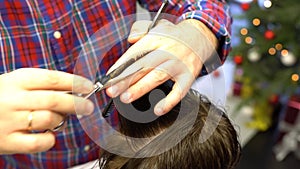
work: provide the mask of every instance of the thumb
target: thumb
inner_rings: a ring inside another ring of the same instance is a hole
[[[134,43],[136,42],[146,35],[148,31],[148,28],[151,23],[151,21],[143,20],[139,20],[141,21],[137,21],[132,25],[130,33],[128,38],[128,42],[130,43]]]

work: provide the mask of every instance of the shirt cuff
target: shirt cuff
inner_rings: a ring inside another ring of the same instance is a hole
[[[221,24],[220,22],[215,19],[217,17],[210,16],[207,12],[195,11],[191,11],[193,12],[188,12],[183,14],[179,19],[181,20],[188,19],[195,19],[200,21],[206,25],[216,36],[219,42],[218,52],[220,56],[222,63],[225,61],[226,57],[228,54],[230,48],[231,42],[230,30],[228,30],[225,24]]]
[[[208,12],[204,12],[197,10],[198,11],[193,11],[184,13],[179,19],[179,21],[181,21],[187,19],[195,19],[200,21],[206,25],[215,35],[218,41],[218,46],[217,51],[216,51],[220,59],[220,64],[216,63],[213,67],[217,68],[218,67],[225,62],[226,58],[227,57],[230,50],[231,42],[230,30],[227,30],[231,28],[225,25],[226,24],[221,24],[217,19],[216,21],[217,16],[212,15],[216,15],[213,11],[211,16]],[[201,71],[201,75],[204,75],[211,71],[210,70],[206,70],[205,66]]]

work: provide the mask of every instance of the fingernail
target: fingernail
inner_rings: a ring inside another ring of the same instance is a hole
[[[120,96],[122,102],[126,103],[130,103],[132,97],[131,93],[127,92],[126,92],[122,94],[121,97]]]
[[[164,114],[164,112],[162,108],[158,107],[154,109],[154,113],[158,116],[160,116]]]
[[[83,114],[89,114],[93,113],[94,109],[94,105],[91,101],[87,100],[85,104],[85,113]]]
[[[108,92],[111,93],[112,97],[116,97],[118,94],[118,87],[115,85],[112,86],[108,88]]]

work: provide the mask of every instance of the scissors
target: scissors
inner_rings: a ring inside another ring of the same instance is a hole
[[[94,89],[89,93],[84,96],[84,99],[87,99],[92,95],[97,92],[101,91],[101,90],[106,88],[109,84],[115,83],[126,78],[127,77],[133,74],[142,69],[143,68],[138,68],[131,70],[124,75],[124,71],[130,66],[138,60],[143,57],[150,52],[147,52],[143,54],[130,59],[118,67],[108,74],[100,78],[94,85]],[[167,6],[168,0],[164,0],[157,13],[148,28],[147,33],[154,27],[155,27],[160,17],[161,13],[165,8]]]

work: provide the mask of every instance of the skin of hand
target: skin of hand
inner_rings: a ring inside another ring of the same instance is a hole
[[[64,118],[68,114],[88,114],[92,113],[94,106],[90,100],[84,100],[83,98],[71,95],[62,91],[70,91],[82,93],[87,93],[93,89],[93,83],[85,78],[74,75],[68,73],[51,70],[32,68],[23,68],[4,74],[0,75],[0,143],[0,154],[31,153],[45,151],[53,147],[56,138],[52,132],[44,132],[34,133],[28,131],[29,123],[28,115],[32,114],[32,122],[31,129],[37,131],[44,131],[48,129],[52,129],[58,125]]]
[[[162,100],[155,106],[154,111],[156,115],[160,116],[171,110],[185,95],[190,88],[195,79],[199,74],[204,62],[210,57],[215,50],[218,44],[216,37],[204,24],[197,20],[189,19],[180,22],[176,25],[166,20],[160,20],[156,26],[147,33],[147,29],[151,22],[147,21],[138,21],[133,24],[128,40],[132,45],[109,70],[108,73],[129,59],[137,55],[137,54],[146,53],[146,55],[131,66],[138,65],[144,68],[130,77],[115,84],[114,84],[106,89],[107,94],[111,97],[115,97],[120,96],[121,101],[125,103],[130,103],[169,79],[175,82],[172,91]]]

